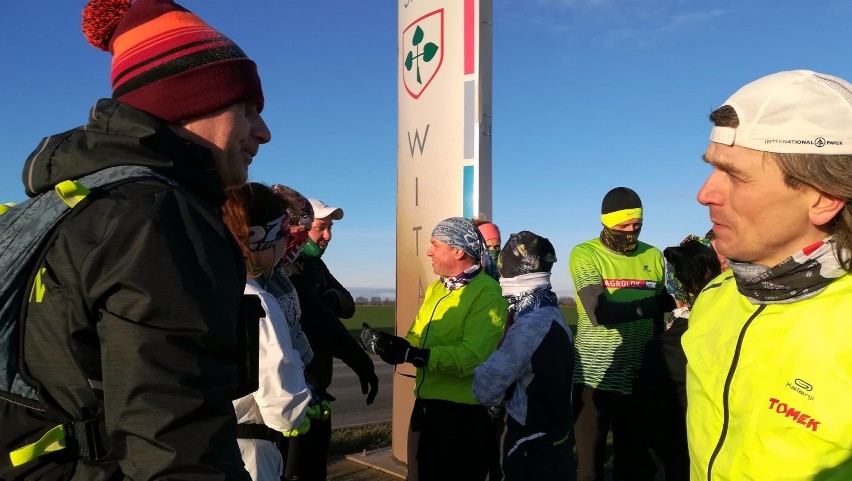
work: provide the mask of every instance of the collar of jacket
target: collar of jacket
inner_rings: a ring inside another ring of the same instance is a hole
[[[89,123],[69,131],[44,138],[25,163],[23,175],[24,186],[28,196],[52,190],[57,183],[70,179],[76,179],[108,167],[123,165],[135,165],[146,166],[178,182],[183,188],[202,196],[215,205],[222,205],[226,199],[223,187],[216,171],[210,151],[206,148],[182,138],[173,132],[166,121],[123,103],[110,99],[100,99],[91,110]]]

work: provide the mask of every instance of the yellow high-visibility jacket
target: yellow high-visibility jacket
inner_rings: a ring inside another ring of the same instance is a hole
[[[700,295],[690,315],[689,326],[681,341],[687,356],[687,425],[692,481],[717,481],[852,480],[852,275],[846,275],[836,280],[815,297],[786,304],[754,305],[739,293],[731,272],[727,271],[710,283]]]
[[[423,399],[434,399],[466,404],[478,404],[472,393],[474,368],[480,365],[496,350],[505,326],[508,309],[507,301],[503,297],[499,283],[481,270],[467,285],[449,292],[440,280],[434,281],[427,289],[424,300],[405,338],[412,346],[430,349],[429,364],[416,370],[415,397]]]

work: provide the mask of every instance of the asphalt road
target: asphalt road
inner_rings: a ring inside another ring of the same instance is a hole
[[[332,428],[383,422],[389,422],[392,417],[392,383],[394,366],[385,363],[376,356],[372,356],[379,381],[378,393],[372,405],[366,405],[366,395],[362,394],[360,382],[354,372],[342,362],[335,358],[333,366],[333,377],[331,385],[328,390],[337,399],[332,404]]]

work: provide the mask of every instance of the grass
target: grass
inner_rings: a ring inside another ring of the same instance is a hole
[[[395,305],[384,305],[380,306],[370,305],[357,305],[354,316],[350,319],[343,319],[342,321],[347,328],[352,332],[359,333],[363,322],[367,322],[373,328],[389,332],[393,332],[395,321]]]
[[[390,446],[392,441],[392,426],[390,421],[373,424],[341,428],[337,428],[332,431],[329,449],[329,454],[350,454],[378,448]]]

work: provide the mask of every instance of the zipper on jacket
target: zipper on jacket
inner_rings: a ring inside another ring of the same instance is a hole
[[[743,326],[738,337],[737,343],[734,354],[725,383],[723,391],[723,424],[719,439],[715,448],[708,462],[707,475],[707,480],[711,481],[712,471],[714,463],[725,441],[727,433],[730,413],[729,406],[729,401],[730,389],[741,352],[746,332],[753,320],[765,309],[766,305],[763,304],[752,314]]]
[[[422,348],[425,344],[426,339],[433,320],[434,315],[440,303],[450,295],[453,291],[450,291],[437,301],[430,316],[430,317],[423,335],[421,336],[418,348]],[[420,382],[415,389],[415,397],[419,397],[419,390],[422,385],[425,381],[426,376],[427,372],[424,365],[423,375]]]

